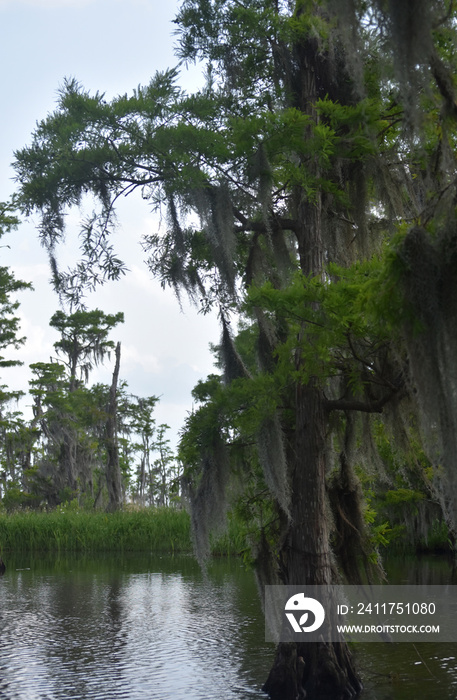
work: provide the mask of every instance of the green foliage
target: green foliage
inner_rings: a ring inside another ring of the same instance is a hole
[[[25,492],[17,485],[13,482],[9,482],[7,490],[2,500],[2,503],[7,512],[12,512],[23,508],[36,507],[39,505],[39,498],[33,494]]]
[[[70,372],[72,389],[75,387],[75,378],[78,370],[87,383],[90,370],[101,361],[114,349],[115,345],[113,341],[108,339],[108,334],[119,323],[124,322],[124,316],[122,312],[115,314],[106,314],[98,309],[90,311],[79,310],[74,313],[67,315],[62,311],[55,312],[50,320],[50,326],[54,328],[60,333],[61,337],[54,345],[58,354],[64,355],[66,364]]]
[[[372,309],[377,281],[382,273],[382,262],[377,256],[368,261],[357,263],[350,268],[343,268],[332,263],[322,276],[306,278],[300,273],[296,273],[290,285],[283,289],[278,289],[268,282],[260,288],[251,287],[247,297],[247,309],[258,307],[287,321],[289,338],[275,349],[278,361],[275,372],[282,376],[282,383],[299,380],[305,382],[314,377],[324,387],[331,378],[343,377],[354,395],[361,392],[367,394],[375,385],[393,388],[392,372],[399,369],[379,365],[377,358],[385,356],[392,340],[393,328],[388,316]],[[295,369],[298,355],[302,358],[299,369]]]
[[[32,284],[17,280],[7,267],[0,267],[0,351],[10,348],[18,349],[25,343],[25,338],[18,337],[19,325],[19,318],[14,315],[19,306],[19,302],[11,298],[12,294],[27,289],[32,289]],[[11,359],[7,360],[0,355],[0,367],[4,368],[7,367],[21,365],[20,361]]]
[[[392,490],[388,490],[385,496],[385,503],[388,505],[412,504],[416,504],[421,501],[425,498],[425,494],[422,492],[414,491],[410,489],[401,488],[401,489]]]
[[[16,229],[20,222],[16,214],[17,210],[17,206],[16,202],[13,197],[9,202],[0,202],[0,237],[6,233]]]
[[[387,547],[395,536],[395,534],[388,521],[378,522],[378,515],[372,506],[371,499],[374,493],[370,490],[367,495],[367,504],[364,510],[364,517],[366,522],[369,526],[370,539],[372,544],[372,557],[376,557],[380,547]]]
[[[428,530],[427,534],[419,542],[417,548],[420,551],[427,552],[427,551],[436,553],[441,552],[449,553],[455,551],[455,543],[447,525],[445,521],[437,518],[432,523]]]

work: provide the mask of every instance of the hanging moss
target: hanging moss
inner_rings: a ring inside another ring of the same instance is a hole
[[[185,254],[185,250],[184,233],[179,219],[175,199],[171,193],[168,198],[168,212],[169,224],[171,231],[175,249],[178,254],[183,255]]]
[[[258,432],[257,440],[259,460],[264,474],[265,480],[273,496],[278,502],[284,513],[289,517],[290,495],[290,489],[283,433],[277,413],[264,419]]]
[[[262,215],[264,220],[268,225],[272,200],[271,193],[272,195],[273,174],[266,150],[264,144],[260,143],[254,158],[252,168],[252,176],[257,182],[257,196],[261,206]]]
[[[428,0],[389,0],[387,4],[379,0],[379,5],[389,29],[394,57],[394,65],[401,89],[402,100],[409,118],[414,122],[418,119],[417,106],[417,92],[423,80],[420,71],[421,67],[428,64],[430,53],[432,47],[431,28],[433,23],[432,2]]]
[[[224,315],[221,313],[222,326],[221,351],[225,380],[227,384],[236,379],[241,378],[249,378],[250,374],[236,348],[229,330],[227,322]]]
[[[278,342],[277,335],[272,323],[264,311],[261,308],[257,307],[254,309],[258,325],[257,352],[257,356],[259,368],[263,371],[273,371],[275,366],[274,352]]]
[[[192,194],[193,203],[201,219],[207,240],[211,248],[216,266],[220,275],[228,290],[233,294],[235,293],[235,274],[234,259],[236,244],[234,225],[233,207],[229,189],[227,183],[222,183],[194,190]]]
[[[448,234],[445,230],[433,243],[424,228],[414,227],[409,231],[399,251],[399,257],[405,267],[403,277],[405,295],[414,320],[408,324],[406,341],[411,370],[412,390],[416,392],[417,406],[430,460],[438,467],[442,465],[442,470],[436,469],[435,486],[441,494],[444,509],[451,528],[455,533],[457,525],[457,473],[455,469],[455,456],[457,452],[457,365],[455,359],[455,349],[457,345],[457,279],[455,273],[457,258],[457,238],[453,226]]]
[[[195,553],[200,563],[204,564],[210,555],[210,535],[220,533],[226,524],[227,504],[227,489],[230,472],[230,461],[227,447],[219,435],[214,435],[211,444],[201,457],[199,480],[197,486],[188,479],[183,480],[183,489],[189,502],[191,517],[191,528]]]

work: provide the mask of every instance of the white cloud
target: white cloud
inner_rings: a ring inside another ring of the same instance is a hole
[[[149,373],[160,373],[161,365],[158,357],[148,352],[140,351],[138,347],[124,343],[121,350],[123,371],[126,373],[140,367],[142,371]]]
[[[14,274],[16,279],[28,282],[36,282],[39,280],[43,280],[47,281],[50,277],[50,269],[48,264],[42,263],[38,263],[36,264],[28,264],[24,265],[20,264],[12,264],[11,269]]]

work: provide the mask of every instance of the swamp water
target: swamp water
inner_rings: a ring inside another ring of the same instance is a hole
[[[212,562],[205,576],[191,557],[159,557],[139,555],[100,556],[95,558],[62,555],[58,558],[37,558],[30,555],[19,558],[5,557],[8,569],[0,582],[0,700],[246,700],[266,697],[260,689],[267,676],[273,656],[273,646],[264,642],[264,624],[253,576],[237,559],[219,559]],[[361,700],[449,700],[457,698],[457,645],[419,643],[415,645],[378,643],[357,647],[366,687]],[[388,563],[391,582],[398,583],[457,583],[451,564],[446,559],[410,559]]]

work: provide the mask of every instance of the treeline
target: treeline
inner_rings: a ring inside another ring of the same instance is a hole
[[[123,320],[123,313],[111,315],[97,309],[91,311],[81,310],[67,314],[57,310],[49,324],[59,332],[60,338],[55,344],[56,357],[47,362],[38,362],[31,365],[32,378],[29,383],[29,397],[32,403],[32,416],[28,419],[17,407],[17,401],[25,395],[2,385],[0,396],[0,501],[8,511],[20,508],[54,508],[60,504],[75,501],[80,507],[116,510],[128,502],[142,506],[161,506],[176,505],[180,497],[179,477],[181,468],[171,449],[165,424],[157,425],[153,414],[158,397],[139,397],[130,393],[126,382],[120,380],[121,347],[108,337]],[[15,314],[19,303],[11,297],[18,291],[30,287],[28,283],[17,281],[7,268],[0,268],[0,349],[19,347],[26,340],[19,337],[19,321]],[[112,384],[90,383],[90,374],[94,367],[104,361],[113,364]],[[14,217],[6,215],[9,209],[3,206],[3,231],[15,224]],[[18,365],[18,361],[0,358],[0,367]]]

